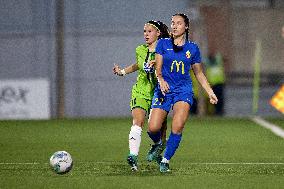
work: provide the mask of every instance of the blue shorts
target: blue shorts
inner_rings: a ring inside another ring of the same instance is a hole
[[[151,108],[157,108],[165,110],[167,112],[169,112],[172,107],[176,102],[183,101],[187,103],[191,106],[193,103],[193,93],[189,91],[175,92],[169,92],[164,96],[160,90],[161,89],[156,88],[153,96]]]

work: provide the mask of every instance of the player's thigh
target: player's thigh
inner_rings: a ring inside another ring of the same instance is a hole
[[[150,108],[151,104],[151,100],[146,99],[144,98],[140,98],[133,96],[130,102],[130,106],[132,113],[133,121],[133,125],[137,125],[143,127],[146,115],[149,113]]]
[[[145,119],[147,113],[146,110],[145,110],[141,108],[137,107],[132,109],[133,125],[137,125],[141,127],[145,126],[144,125]]]
[[[179,101],[175,103],[173,107],[173,113],[172,128],[172,132],[176,134],[181,134],[184,127],[186,121],[188,117],[190,108],[190,104],[186,102],[182,101]]]
[[[156,132],[160,131],[161,128],[163,123],[166,118],[168,113],[164,110],[159,108],[152,108],[150,112],[149,118],[148,125],[149,128],[147,129],[151,132]]]

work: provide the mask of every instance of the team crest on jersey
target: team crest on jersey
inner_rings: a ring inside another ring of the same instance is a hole
[[[191,54],[189,50],[186,52],[186,58],[190,59],[189,58],[191,57]]]

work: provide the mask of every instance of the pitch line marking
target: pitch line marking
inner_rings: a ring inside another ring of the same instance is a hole
[[[37,165],[41,163],[35,162],[0,162],[0,165]]]
[[[207,165],[205,164],[212,165],[284,165],[284,162],[190,162],[186,164],[195,165]],[[124,164],[126,163],[118,162],[88,162],[86,163],[101,164]],[[83,164],[87,162],[78,162],[78,164],[83,163]]]
[[[190,164],[194,164],[199,165],[197,164],[206,165],[284,165],[284,163],[269,163],[253,162],[238,162],[240,163],[236,162],[223,162],[225,163],[219,162],[215,162],[217,163],[212,162],[210,163],[188,163]]]
[[[271,130],[271,132],[272,132],[276,135],[282,138],[284,138],[284,130],[279,127],[276,125],[268,122],[260,117],[256,116],[257,117],[253,117],[252,120],[253,121],[259,125],[267,129]]]
[[[284,165],[284,162],[192,162],[187,164],[194,165]],[[0,162],[0,165],[33,165],[48,164],[48,163],[30,162]],[[88,165],[88,163],[99,164],[124,164],[126,163],[112,162],[86,162]],[[84,164],[84,162],[79,162],[79,164],[82,163]]]

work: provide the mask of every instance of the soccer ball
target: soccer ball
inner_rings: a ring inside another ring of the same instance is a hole
[[[68,152],[64,151],[56,151],[50,158],[50,165],[53,170],[54,171],[58,174],[63,174],[69,172],[72,168],[73,163],[71,155]]]

